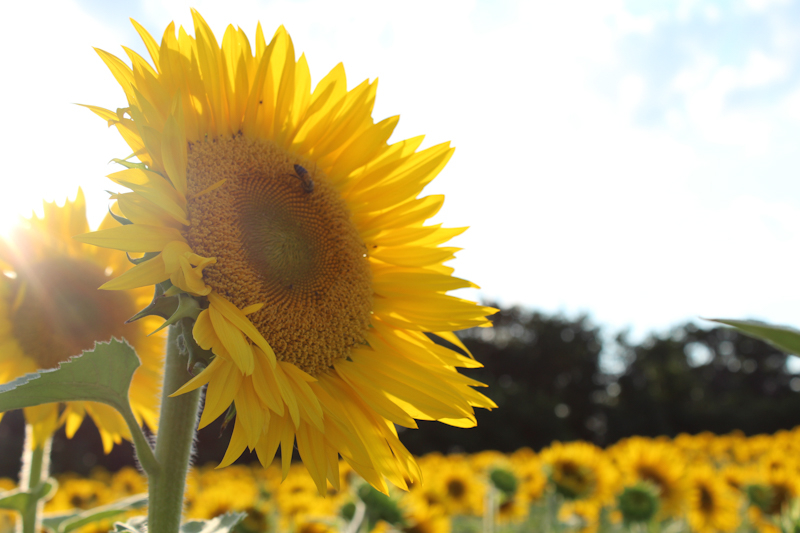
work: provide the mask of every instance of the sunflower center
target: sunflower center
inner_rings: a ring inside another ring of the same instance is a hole
[[[27,356],[35,360],[39,368],[52,368],[71,357],[93,348],[95,341],[106,341],[113,337],[123,338],[126,332],[124,321],[135,313],[135,309],[128,295],[120,291],[101,291],[96,288],[108,280],[103,269],[96,264],[76,259],[59,258],[31,265],[18,274],[16,291],[9,305],[16,301],[17,306],[10,315],[14,336]]]
[[[465,495],[466,491],[466,487],[463,481],[458,479],[453,479],[448,481],[446,486],[448,495],[455,499],[460,499]]]
[[[263,302],[265,307],[248,317],[274,349],[277,359],[293,363],[313,376],[328,370],[334,362],[347,356],[353,345],[363,343],[372,308],[371,277],[363,243],[340,194],[314,165],[276,146],[272,141],[235,136],[190,144],[187,169],[189,226],[185,235],[193,251],[205,257],[217,257],[217,264],[204,270],[204,280],[215,290],[240,308]],[[199,194],[224,179],[222,186],[204,194]]]
[[[710,491],[706,486],[700,486],[699,489],[700,495],[700,499],[699,506],[701,511],[705,514],[711,514],[714,509],[714,500],[713,496]]]

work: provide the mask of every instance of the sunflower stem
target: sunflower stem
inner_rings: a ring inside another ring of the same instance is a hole
[[[182,517],[186,479],[190,463],[196,429],[200,395],[200,389],[172,398],[169,396],[193,377],[187,371],[187,358],[181,349],[179,337],[183,334],[191,335],[191,328],[184,329],[183,320],[177,324],[169,327],[160,416],[155,449],[155,458],[159,465],[156,474],[149,479],[149,496],[148,531],[160,533],[178,533]]]
[[[160,468],[160,466],[153,452],[152,446],[144,434],[141,427],[135,417],[129,404],[125,404],[120,412],[129,428],[131,432],[133,442],[137,458],[142,468],[149,478],[156,476]]]
[[[22,467],[20,475],[20,487],[29,492],[31,496],[27,503],[20,522],[17,527],[17,531],[23,533],[35,533],[41,530],[41,521],[44,503],[43,485],[49,474],[50,454],[52,438],[48,437],[40,446],[34,448],[34,436],[32,424],[27,424]]]

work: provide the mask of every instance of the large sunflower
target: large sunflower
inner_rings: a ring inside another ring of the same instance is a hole
[[[96,341],[107,341],[113,337],[125,338],[135,346],[143,364],[134,373],[130,394],[133,412],[138,421],[155,429],[157,418],[157,395],[161,381],[160,372],[163,336],[146,337],[148,323],[128,325],[124,324],[152,295],[152,291],[145,289],[127,292],[110,293],[96,290],[96,286],[125,271],[130,266],[124,256],[77,242],[71,237],[88,230],[83,193],[79,190],[74,202],[67,200],[62,208],[53,203],[44,203],[44,218],[33,217],[20,223],[7,239],[0,239],[0,328],[0,382],[7,382],[25,374],[55,367],[72,356],[93,348]],[[108,405],[91,402],[67,402],[60,415],[58,404],[48,404],[24,409],[27,422],[32,426],[35,446],[39,445],[62,424],[66,424],[66,433],[69,438],[76,432],[86,414],[90,415],[99,429],[106,453],[123,438],[130,439],[130,432],[121,416]]]
[[[446,263],[458,249],[441,245],[464,230],[424,224],[442,206],[443,196],[417,197],[453,154],[448,142],[418,152],[422,137],[386,144],[398,120],[396,116],[375,124],[371,116],[377,83],[364,82],[348,92],[343,67],[339,64],[312,90],[306,57],[296,60],[292,41],[282,26],[268,44],[259,26],[252,46],[242,30],[229,26],[220,45],[200,15],[194,10],[195,38],[169,25],[160,44],[134,21],[154,66],[126,47],[132,67],[104,51],[98,52],[126,93],[128,106],[116,111],[89,107],[118,129],[142,164],[111,175],[110,179],[132,191],[114,195],[126,224],[80,237],[83,242],[130,252],[149,252],[148,259],[106,285],[105,289],[127,289],[170,281],[173,289],[199,298],[203,308],[192,329],[197,344],[216,355],[207,368],[175,394],[209,385],[200,425],[205,426],[235,404],[236,421],[224,465],[231,463],[248,447],[268,466],[281,445],[284,473],[288,471],[294,441],[319,490],[324,492],[327,478],[338,488],[338,452],[370,483],[386,492],[384,477],[401,488],[419,479],[420,469],[398,439],[394,424],[415,428],[415,419],[440,421],[460,427],[475,426],[474,407],[494,408],[493,402],[471,388],[482,384],[458,374],[457,367],[479,367],[473,359],[436,344],[428,337],[431,333],[465,349],[452,331],[486,324],[492,309],[446,294],[451,290],[475,286],[453,275]]]

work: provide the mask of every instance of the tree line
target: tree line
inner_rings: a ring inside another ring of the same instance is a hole
[[[508,452],[524,446],[540,449],[554,441],[585,440],[604,446],[631,435],[657,436],[708,431],[720,434],[738,430],[746,434],[767,433],[800,425],[800,378],[787,369],[788,356],[762,342],[745,336],[727,327],[700,327],[690,321],[666,332],[653,333],[639,343],[631,342],[625,333],[608,336],[586,316],[571,318],[514,307],[501,309],[492,319],[494,328],[478,328],[460,333],[461,339],[484,368],[462,371],[487,385],[482,391],[498,404],[497,410],[477,410],[478,427],[462,430],[433,422],[420,422],[417,430],[399,428],[403,442],[415,454],[493,449]],[[72,471],[85,475],[97,464],[113,470],[132,462],[133,453],[127,444],[104,456],[95,427],[88,418],[72,440],[67,440],[61,430],[54,439],[53,472]],[[17,413],[8,413],[0,424],[0,477],[16,477],[25,423]],[[198,433],[196,463],[218,462],[224,454],[232,424],[224,429],[219,420]],[[245,454],[241,461],[255,461],[256,457]]]

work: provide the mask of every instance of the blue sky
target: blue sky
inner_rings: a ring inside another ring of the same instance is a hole
[[[110,158],[129,155],[123,143],[100,120],[72,103],[89,103],[113,108],[125,105],[122,95],[91,46],[121,54],[121,44],[143,51],[127,17],[134,17],[158,37],[170,20],[191,27],[189,5],[196,6],[219,35],[230,22],[252,34],[259,19],[268,35],[283,23],[292,35],[296,51],[306,53],[315,82],[342,60],[351,86],[366,78],[380,78],[375,118],[402,115],[394,140],[425,133],[428,145],[450,140],[457,147],[455,157],[428,191],[448,195],[437,221],[472,228],[455,244],[465,247],[454,263],[457,273],[482,285],[475,297],[574,315],[585,311],[612,330],[630,326],[637,335],[698,316],[751,317],[800,326],[796,274],[800,245],[800,157],[800,31],[790,22],[800,20],[800,3],[775,1],[545,1],[329,2],[324,0],[227,2],[56,0],[33,4],[13,3],[0,8],[0,39],[7,55],[6,72],[18,80],[0,87],[6,106],[1,142],[6,182],[17,179],[13,195],[0,197],[0,229],[40,205],[42,197],[61,200],[82,185],[91,203],[93,222],[105,213]]]

